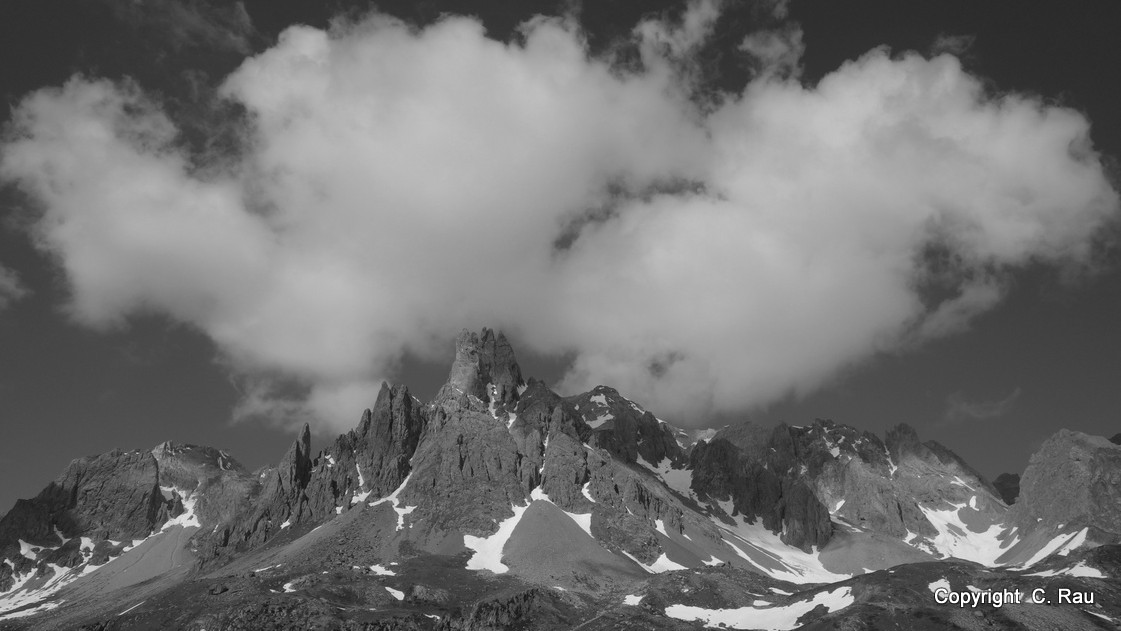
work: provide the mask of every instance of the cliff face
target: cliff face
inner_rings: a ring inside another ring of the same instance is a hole
[[[516,403],[519,388],[525,385],[512,348],[503,333],[496,333],[485,327],[479,335],[464,329],[457,338],[455,358],[445,389],[460,392],[482,401],[492,400],[499,406]]]
[[[1068,526],[1089,527],[1103,534],[1121,535],[1121,447],[1104,438],[1062,429],[1046,441],[1037,453],[1033,455],[1020,481],[1020,496],[1013,509],[1014,520],[1022,529],[1053,528],[1060,524]]]
[[[566,409],[579,418],[591,429],[587,439],[591,446],[605,449],[625,462],[634,463],[641,457],[646,463],[656,465],[666,459],[675,462],[683,462],[684,452],[676,440],[673,429],[634,403],[626,399],[616,389],[605,386],[598,386],[591,391],[565,399]]]
[[[406,387],[383,385],[373,408],[365,411],[357,428],[338,437],[332,445],[317,455],[312,456],[310,428],[306,425],[278,465],[263,472],[239,512],[219,521],[219,527],[205,540],[206,558],[222,555],[224,548],[247,549],[265,542],[286,527],[327,518],[351,507],[360,497],[388,495],[401,485],[412,470],[410,461],[428,425],[428,412],[410,393]]]
[[[731,500],[735,513],[755,522],[758,518],[767,529],[780,533],[784,542],[804,550],[825,545],[832,536],[832,528],[829,512],[802,480],[790,474],[788,466],[778,466],[765,460],[753,459],[745,452],[726,439],[717,438],[710,442],[701,441],[692,450],[690,464],[693,470],[692,489],[705,496],[718,500]]]
[[[200,486],[213,485],[215,489],[222,484],[217,474],[211,480],[171,451],[182,449],[166,443],[151,451],[114,451],[95,456],[80,458],[71,462],[58,478],[32,499],[18,501],[12,510],[0,520],[0,558],[9,560],[0,564],[0,592],[11,588],[18,577],[33,572],[42,577],[55,575],[51,567],[72,568],[85,564],[96,566],[121,553],[132,541],[146,538],[169,520],[183,512],[185,498]],[[221,504],[232,496],[238,501],[244,498],[248,486],[234,488],[224,501],[220,492],[210,492],[212,512],[219,513]],[[183,449],[209,449],[182,445]]]

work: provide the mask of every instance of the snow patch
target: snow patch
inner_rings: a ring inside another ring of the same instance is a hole
[[[587,422],[588,426],[593,429],[595,429],[601,426],[608,421],[613,420],[614,416],[609,413],[604,413],[593,420]]]
[[[641,602],[642,596],[632,594],[624,596],[623,601],[625,605],[636,606]]]
[[[1069,545],[1081,536],[1081,541],[1085,540],[1087,529],[1084,528],[1082,531],[1065,535],[1061,534],[1055,537],[1041,548],[1029,560],[1019,567],[1019,569],[1025,569],[1044,559],[1052,554],[1062,550],[1069,552],[1073,547]]]
[[[582,514],[571,513],[560,508],[560,510],[571,519],[583,530],[591,537],[591,525],[592,513]],[[556,505],[543,490],[541,486],[537,486],[531,493],[531,500],[541,500]]]
[[[932,593],[936,593],[940,589],[947,591],[952,591],[951,585],[947,579],[942,578],[929,584],[928,588]]]
[[[366,500],[371,493],[371,491],[361,491],[365,487],[365,480],[358,463],[355,463],[356,470],[358,477],[358,489],[362,492],[360,492],[352,496],[351,501],[352,505]]]
[[[1088,532],[1088,528],[1084,528],[1059,549],[1056,553],[1062,556],[1067,556],[1071,552],[1082,546],[1085,542]]]
[[[20,547],[20,554],[25,557],[31,560],[37,560],[38,554],[43,548],[39,546],[35,546],[26,542],[19,538],[18,543]]]
[[[26,617],[54,609],[61,605],[62,601],[52,602],[44,603],[33,608],[5,614],[0,614],[0,620]]]
[[[735,525],[729,525],[719,518],[711,515],[710,519],[723,533],[723,541],[740,557],[770,577],[794,583],[831,583],[852,578],[847,574],[837,574],[826,569],[820,559],[820,552],[815,548],[810,554],[784,544],[779,537],[762,526],[761,521],[751,525],[738,518],[733,518]],[[721,502],[728,505],[724,512],[731,511],[731,501]]]
[[[394,490],[391,494],[368,504],[368,506],[373,507],[389,501],[398,516],[398,522],[396,528],[397,532],[405,529],[405,516],[413,512],[418,506],[400,507],[399,495],[410,481],[412,473],[410,473],[401,484],[398,488]]]
[[[1104,573],[1097,569],[1087,565],[1083,561],[1070,568],[1058,570],[1046,570],[1034,573],[1026,574],[1026,576],[1050,577],[1057,576],[1067,576],[1097,578],[1108,578]]]
[[[497,573],[505,573],[510,569],[501,562],[502,550],[527,508],[528,504],[524,506],[511,505],[513,516],[500,522],[498,530],[488,537],[478,537],[470,535],[463,535],[464,546],[476,552],[467,562],[466,569],[473,570],[487,570]]]
[[[623,554],[629,558],[649,573],[653,574],[657,574],[669,571],[680,570],[684,570],[688,568],[670,560],[665,553],[659,556],[652,564],[648,565],[644,564],[634,556],[624,551]]]
[[[376,564],[368,567],[374,574],[381,576],[393,576],[397,575],[397,573],[381,565]]]
[[[938,510],[919,505],[927,520],[938,533],[929,543],[929,548],[945,557],[954,557],[979,563],[991,567],[997,565],[996,559],[1002,554],[1001,546],[1003,542],[1001,536],[1006,529],[1001,524],[992,524],[984,532],[973,532],[962,520],[959,513],[967,504],[951,504],[949,509]]]
[[[133,610],[137,608],[146,602],[147,601],[142,601],[124,610],[117,614],[117,616],[120,616]]]
[[[659,477],[667,488],[675,491],[685,497],[692,497],[693,493],[691,489],[692,471],[688,469],[674,469],[671,460],[667,457],[655,466],[639,455],[636,462]]]
[[[824,606],[828,612],[835,612],[852,604],[856,601],[852,595],[850,587],[841,587],[836,589],[817,593],[811,599],[799,601],[785,606],[771,607],[744,607],[736,609],[708,609],[684,605],[671,605],[665,609],[666,615],[676,619],[689,621],[696,620],[704,622],[706,626],[723,626],[740,629],[792,630],[798,627],[798,619],[819,606]]]
[[[668,534],[665,529],[663,520],[657,519],[655,522],[655,529],[663,535],[668,537]]]
[[[583,485],[582,489],[582,493],[591,503],[596,503],[596,501],[590,492],[590,482],[588,482]]]
[[[404,592],[400,591],[387,586],[383,588],[388,592],[395,598],[400,601],[404,600]]]
[[[201,527],[201,523],[195,512],[198,497],[196,493],[192,491],[191,492],[175,487],[165,487],[161,486],[161,491],[175,493],[181,497],[184,510],[181,514],[176,517],[165,522],[161,528],[161,532],[165,531],[172,527],[177,525],[185,528],[190,527]]]

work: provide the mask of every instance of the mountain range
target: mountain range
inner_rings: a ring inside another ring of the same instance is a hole
[[[881,437],[824,419],[805,426],[764,427],[750,422],[705,431],[676,428],[608,386],[563,398],[541,381],[523,378],[513,350],[501,332],[460,333],[448,381],[429,403],[416,399],[405,385],[385,386],[355,428],[314,454],[307,426],[276,465],[252,472],[219,448],[174,443],[78,458],[34,498],[21,500],[0,520],[0,629],[436,629],[441,630],[554,629],[1114,629],[1121,625],[1121,441],[1061,430],[1046,441],[1021,475],[1004,475],[991,482],[948,448],[900,424]],[[995,602],[983,594],[1017,593],[1021,602]],[[952,594],[978,606],[943,602]]]

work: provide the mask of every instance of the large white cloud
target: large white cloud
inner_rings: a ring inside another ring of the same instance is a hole
[[[646,41],[643,71],[623,71],[589,55],[575,26],[562,20],[538,19],[526,24],[520,44],[491,41],[474,20],[453,17],[419,30],[379,15],[324,31],[293,26],[272,49],[245,61],[221,89],[250,112],[249,149],[235,168],[195,170],[174,143],[175,125],[134,86],[80,78],[29,96],[15,112],[13,132],[3,150],[2,173],[42,203],[37,242],[57,257],[73,287],[73,316],[89,326],[115,326],[140,309],[164,313],[209,334],[247,390],[238,412],[347,428],[406,354],[448,360],[450,340],[461,327],[500,326],[537,352],[575,355],[561,388],[574,391],[607,382],[681,423],[695,422],[710,412],[743,409],[815,387],[867,356],[958,330],[1000,300],[1007,273],[1029,262],[1084,264],[1094,235],[1117,214],[1118,201],[1088,140],[1088,123],[1081,114],[1020,95],[993,96],[949,54],[929,59],[874,50],[807,87],[784,72],[767,72],[712,110],[693,106],[683,60],[711,28],[711,6],[699,3],[680,27],[647,22],[635,30]],[[789,49],[770,62],[794,68],[801,34],[788,30]],[[935,280],[948,298],[931,304],[920,289]],[[934,245],[949,263],[933,269],[923,256]]]

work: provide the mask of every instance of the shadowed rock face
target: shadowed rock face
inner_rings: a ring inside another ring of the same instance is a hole
[[[751,522],[761,518],[763,526],[772,531],[781,533],[782,541],[807,551],[814,546],[823,546],[831,539],[832,529],[828,511],[801,479],[788,472],[790,467],[748,457],[745,452],[728,440],[719,437],[710,442],[701,441],[693,448],[690,458],[693,474],[692,488],[699,494],[719,500],[732,500],[735,513],[745,516]],[[771,444],[781,445],[788,436],[780,426],[772,435]]]
[[[42,572],[49,563],[71,568],[84,560],[79,550],[81,535],[98,543],[102,556],[105,552],[104,540],[128,541],[144,538],[162,525],[175,510],[176,502],[166,500],[160,490],[159,466],[150,451],[116,451],[77,459],[71,462],[61,475],[34,498],[20,501],[0,521],[0,558],[13,559],[13,566],[0,563],[0,591],[11,587],[14,573],[24,573],[37,566]],[[46,547],[34,561],[21,555],[20,539],[28,543]],[[64,543],[61,538],[71,539]]]
[[[1016,521],[1025,529],[1054,527],[1059,524],[1086,526],[1121,535],[1121,448],[1107,439],[1064,429],[1053,435],[1032,457],[1020,481],[1020,496],[1013,510]]]
[[[951,451],[933,441],[922,442],[913,428],[902,424],[888,432],[886,442],[867,432],[819,418],[811,426],[766,428],[749,423],[722,428],[712,441],[697,443],[690,456],[694,469],[693,489],[717,499],[732,499],[735,509],[750,519],[761,518],[765,527],[782,535],[785,542],[805,549],[813,545],[822,545],[831,538],[830,506],[838,518],[867,531],[903,538],[915,534],[930,538],[938,534],[922,510],[976,502],[988,521],[1000,521],[1006,509],[989,483]]]
[[[159,489],[158,468],[155,460],[149,452],[138,451],[124,452],[118,450],[104,454],[74,460],[59,477],[33,499],[18,501],[15,506],[0,522],[0,555],[19,550],[18,538],[39,545],[58,546],[60,541],[55,528],[67,538],[82,534],[103,539],[127,539],[142,538],[166,519],[166,503]]]
[[[566,398],[567,409],[579,417],[592,430],[587,440],[591,446],[605,449],[628,463],[635,463],[640,456],[648,463],[657,465],[667,458],[674,462],[684,461],[684,452],[676,439],[673,429],[668,425],[659,421],[654,415],[625,398],[616,389],[601,385],[586,393]]]
[[[247,469],[225,452],[211,447],[165,442],[155,448],[151,452],[158,465],[160,487],[173,487],[180,497],[172,499],[176,501],[195,495],[195,512],[201,520],[210,523],[220,523],[230,520],[242,509],[245,499],[256,486],[256,479]],[[171,513],[173,517],[177,512],[173,509]]]
[[[1014,504],[1019,496],[1020,488],[1020,475],[1011,473],[1001,473],[993,482],[994,486],[998,491],[1003,501],[1010,506]]]
[[[373,408],[365,411],[357,428],[337,438],[331,446],[313,458],[310,452],[310,428],[306,425],[277,467],[264,470],[250,495],[251,500],[237,515],[219,522],[224,525],[207,537],[205,558],[217,557],[229,544],[239,548],[253,547],[276,535],[285,521],[292,525],[326,518],[350,507],[354,496],[366,492],[375,498],[391,494],[411,472],[410,461],[428,425],[427,410],[401,385],[390,387],[384,383]]]
[[[310,455],[310,428],[306,423],[300,434],[276,468],[266,470],[262,473],[259,490],[256,495],[256,502],[251,503],[244,512],[233,519],[232,532],[230,527],[215,532],[206,548],[213,553],[214,548],[224,546],[232,540],[235,544],[250,546],[263,542],[280,529],[282,521],[298,522],[306,513],[307,497],[304,491],[310,481],[312,465]]]

